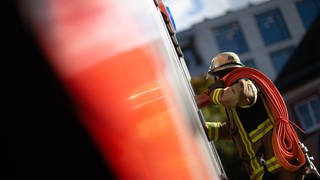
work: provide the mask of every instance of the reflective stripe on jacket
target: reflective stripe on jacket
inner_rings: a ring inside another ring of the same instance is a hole
[[[267,167],[268,171],[273,172],[281,167],[276,161],[274,155],[272,145],[272,139],[273,119],[265,102],[262,94],[258,93],[258,90],[252,81],[245,79],[241,79],[230,87],[215,89],[211,94],[211,99],[213,103],[223,105],[226,109],[228,120],[226,124],[220,123],[207,123],[208,133],[209,139],[216,141],[226,135],[228,135],[220,129],[225,128],[231,136],[235,144],[244,167],[251,179],[262,179],[264,172],[264,166],[260,163],[260,158],[263,157],[266,162],[265,166]]]

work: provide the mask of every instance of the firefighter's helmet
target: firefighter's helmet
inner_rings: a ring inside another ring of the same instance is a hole
[[[236,53],[232,52],[222,52],[217,55],[211,60],[211,64],[208,71],[208,74],[214,76],[220,74],[218,73],[234,68],[241,67],[245,66],[241,63],[240,59]]]

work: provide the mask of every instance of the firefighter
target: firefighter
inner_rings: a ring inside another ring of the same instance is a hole
[[[244,67],[237,54],[230,52],[222,52],[215,56],[212,60],[207,74],[215,79],[209,90],[202,94],[194,96],[199,108],[201,108],[211,103],[224,106],[228,119],[226,123],[212,122],[207,122],[206,125],[209,139],[216,141],[223,138],[231,137],[234,142],[241,160],[243,167],[251,179],[299,179],[300,169],[296,171],[289,171],[283,168],[276,160],[272,145],[272,131],[274,127],[274,121],[267,104],[264,96],[252,80],[243,77],[228,87],[225,86],[222,78],[235,69]]]

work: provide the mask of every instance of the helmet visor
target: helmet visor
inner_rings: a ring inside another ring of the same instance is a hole
[[[211,65],[208,72],[206,73],[209,75],[219,79],[220,78],[227,74],[228,73],[235,68],[243,67],[245,65],[238,63],[229,63],[225,64],[219,67],[215,68],[211,68]]]

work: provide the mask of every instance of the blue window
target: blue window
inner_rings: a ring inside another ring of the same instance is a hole
[[[285,65],[289,59],[294,50],[294,47],[291,47],[287,48],[273,52],[270,55],[272,63],[276,71],[277,72],[279,73]]]
[[[289,32],[281,14],[279,9],[275,9],[270,11],[259,14],[255,16],[258,27],[261,35],[265,44],[266,45],[270,45],[288,39],[290,36]]]
[[[246,59],[248,60],[244,60],[243,63],[245,66],[257,69],[257,67],[253,59]]]
[[[198,66],[202,65],[202,62],[195,50],[192,46],[185,46],[187,47],[183,47],[182,50],[184,54],[184,58],[186,62],[186,64],[189,70]]]
[[[309,133],[320,128],[320,100],[319,96],[312,96],[310,98],[300,102],[295,105],[295,112],[297,115],[298,119],[301,123],[302,128],[307,132],[309,132]]]
[[[246,52],[248,51],[248,47],[244,37],[241,29],[238,23],[236,22],[235,22],[215,28],[213,30],[214,37],[216,38],[220,51],[232,51],[239,54],[242,53]]]
[[[304,0],[296,2],[296,7],[299,13],[301,20],[302,20],[305,27],[307,29],[309,28],[315,19],[319,14],[320,10],[320,0]]]

